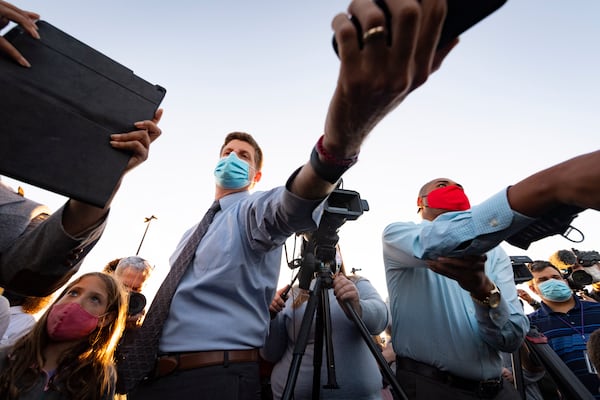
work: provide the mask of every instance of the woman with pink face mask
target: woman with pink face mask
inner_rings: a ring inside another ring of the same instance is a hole
[[[113,398],[116,379],[114,363],[114,352],[124,328],[127,307],[125,294],[119,283],[110,275],[98,272],[85,274],[68,284],[56,301],[42,316],[34,328],[11,347],[0,350],[0,398],[25,400],[30,399],[59,399],[96,400]]]

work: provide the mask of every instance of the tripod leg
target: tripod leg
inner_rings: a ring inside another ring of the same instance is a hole
[[[323,335],[322,333],[324,328],[323,307],[323,299],[322,295],[324,288],[322,284],[319,293],[315,292],[318,297],[318,304],[316,312],[315,325],[315,334],[313,354],[313,371],[312,392],[312,396],[311,398],[316,400],[320,398],[320,386],[322,362],[323,344]]]
[[[359,330],[365,342],[374,356],[382,372],[392,387],[395,397],[399,397],[404,400],[408,400],[407,396],[401,388],[393,372],[377,346],[374,342],[366,326],[349,301],[345,301],[344,303],[350,312],[353,321]]]
[[[521,397],[521,399],[525,399],[525,389],[523,373],[521,360],[520,353],[520,349],[519,349],[512,353],[511,354],[511,358],[513,375],[514,379],[514,384]]]
[[[317,309],[317,304],[319,300],[319,296],[313,294],[316,293],[320,293],[321,283],[319,279],[316,279],[313,291],[307,303],[306,309],[304,314],[295,346],[293,356],[288,374],[288,376],[282,397],[283,400],[288,400],[292,398],[301,363],[308,341],[312,324],[313,318]]]
[[[324,328],[324,334],[326,342],[327,371],[328,377],[328,383],[323,387],[330,389],[338,389],[339,387],[336,377],[334,356],[332,334],[333,330],[331,321],[329,297],[327,288],[321,288],[322,307],[321,308],[323,316]]]

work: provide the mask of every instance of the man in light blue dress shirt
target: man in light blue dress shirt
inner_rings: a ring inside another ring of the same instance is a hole
[[[436,46],[445,13],[445,2],[434,2],[426,7],[418,3],[400,2],[390,10],[394,40],[390,45],[386,40],[386,16],[376,3],[354,0],[348,10],[355,18],[352,22],[346,13],[336,14],[332,23],[341,63],[338,81],[325,121],[324,132],[313,149],[308,162],[292,174],[286,185],[264,192],[249,193],[261,177],[262,153],[251,135],[236,131],[225,138],[214,173],[216,181],[215,196],[221,207],[198,246],[194,258],[177,286],[160,339],[156,374],[127,394],[129,399],[257,399],[260,395],[258,349],[264,344],[270,320],[269,306],[275,294],[281,262],[282,246],[288,236],[297,232],[310,232],[317,228],[320,216],[320,204],[335,188],[343,173],[356,162],[361,145],[372,128],[435,70],[457,41],[439,50]],[[174,261],[191,233],[191,229],[183,237],[173,256]]]
[[[451,179],[439,178],[424,185],[419,194],[418,205],[423,221],[419,223],[393,223],[386,227],[383,236],[383,249],[392,318],[392,344],[397,356],[397,376],[400,384],[410,399],[469,399],[474,398],[519,399],[517,391],[501,379],[502,363],[501,352],[513,352],[520,346],[530,326],[517,296],[510,259],[499,246],[489,248],[486,241],[497,227],[523,226],[531,220],[513,212],[508,205],[505,193],[501,193],[480,206],[471,208],[462,187]],[[454,258],[442,257],[450,254]]]

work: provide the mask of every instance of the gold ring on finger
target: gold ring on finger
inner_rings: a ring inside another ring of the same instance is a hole
[[[369,40],[376,36],[378,36],[384,33],[386,29],[382,26],[376,26],[369,29],[363,34],[362,39],[365,43]]]

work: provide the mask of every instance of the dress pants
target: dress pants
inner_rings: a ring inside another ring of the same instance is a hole
[[[469,391],[454,387],[448,384],[409,371],[397,370],[396,375],[400,387],[404,392],[409,400],[423,400],[442,399],[446,400],[481,399],[474,391]],[[504,381],[502,388],[492,400],[521,400],[519,393],[509,381]]]
[[[212,366],[181,371],[176,371],[169,375],[140,384],[137,388],[128,394],[128,400],[152,400],[165,399],[188,400],[204,399],[209,400],[260,400],[261,388],[259,374],[259,366],[257,362],[248,362],[244,363],[231,363],[227,366],[223,365]]]

